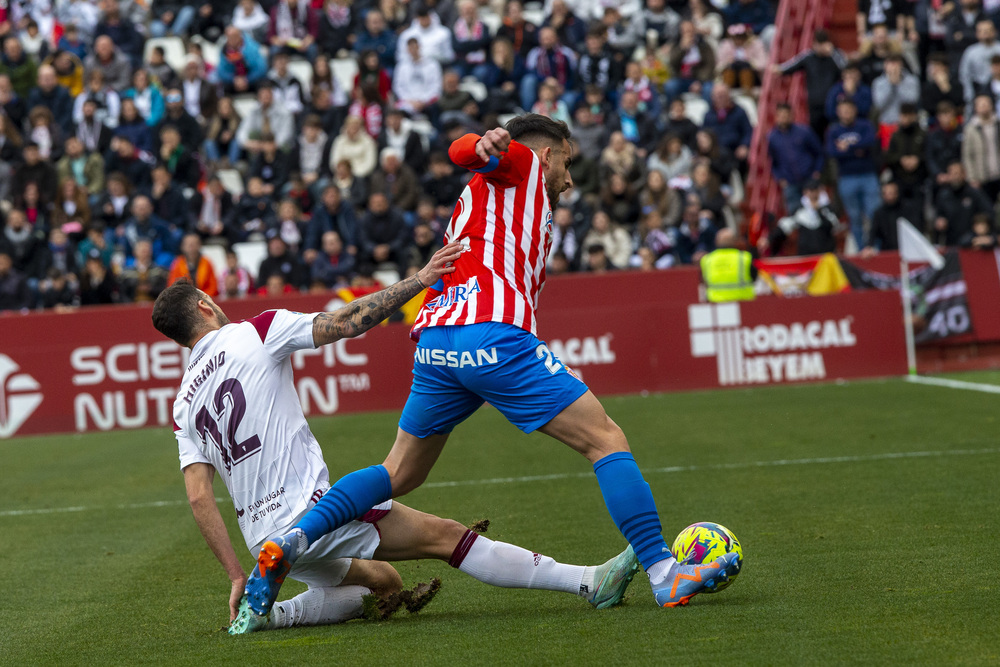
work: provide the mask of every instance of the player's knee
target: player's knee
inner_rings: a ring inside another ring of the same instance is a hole
[[[629,451],[627,439],[621,428],[609,417],[605,415],[604,419],[589,434],[587,441],[589,446],[583,454],[593,463],[610,454]]]
[[[380,595],[390,594],[398,591],[402,589],[402,580],[401,576],[395,568],[388,563],[380,561],[370,561],[370,566],[369,570],[370,582],[369,588],[374,592]]]

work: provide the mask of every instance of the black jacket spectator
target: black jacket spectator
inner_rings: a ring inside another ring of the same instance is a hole
[[[27,278],[32,279],[40,279],[44,276],[46,265],[47,242],[42,232],[29,226],[23,218],[23,214],[11,212],[11,217],[21,215],[17,228],[13,227],[10,220],[0,236],[0,253],[8,255],[11,259],[13,268]]]
[[[961,239],[972,230],[972,219],[978,213],[992,214],[992,206],[988,198],[981,191],[964,182],[960,188],[948,185],[939,190],[935,203],[936,213],[939,219],[943,218],[947,223],[947,227],[943,232],[939,231],[935,234],[935,242],[949,246],[958,245]]]
[[[271,230],[268,234],[268,255],[262,262],[259,269],[257,283],[263,286],[272,275],[281,275],[286,284],[301,289],[307,287],[309,278],[309,272],[296,255],[289,251],[287,246],[276,233],[276,230]]]
[[[322,199],[315,207],[304,236],[304,248],[308,250],[319,250],[322,234],[328,231],[337,231],[343,243],[349,249],[358,247],[358,224],[353,207],[348,203],[342,201],[339,192],[336,188],[331,188],[324,192]]]
[[[897,220],[901,217],[909,221],[918,229],[922,229],[923,216],[918,206],[910,201],[904,201],[897,196],[894,202],[883,201],[883,204],[876,209],[872,217],[871,228],[866,246],[875,248],[881,251],[887,251],[898,250]]]
[[[377,199],[385,200],[384,196],[376,194],[371,197],[368,212],[363,216],[359,229],[360,257],[377,265],[382,262],[389,261],[402,265],[406,259],[404,251],[409,242],[410,234],[402,215],[397,209],[381,204],[374,204]],[[383,258],[378,256],[377,248],[388,245],[388,255]],[[401,271],[406,267],[400,266]]]
[[[12,267],[10,258],[0,251],[0,311],[9,310],[19,310],[30,307],[30,294],[25,277],[18,271]]]
[[[937,180],[938,176],[946,173],[947,165],[957,161],[961,161],[962,127],[957,125],[948,129],[939,125],[927,134],[925,154],[927,168],[931,178]]]

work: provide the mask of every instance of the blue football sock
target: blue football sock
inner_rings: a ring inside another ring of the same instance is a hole
[[[319,501],[299,522],[295,527],[303,530],[310,545],[317,539],[351,521],[359,518],[374,506],[391,499],[392,492],[389,474],[384,466],[378,465],[355,471],[341,478],[323,496]]]
[[[593,465],[607,507],[612,519],[631,545],[644,569],[648,571],[653,564],[672,556],[661,534],[661,526],[654,500],[649,486],[645,481],[631,453],[627,452],[617,452],[601,459]]]

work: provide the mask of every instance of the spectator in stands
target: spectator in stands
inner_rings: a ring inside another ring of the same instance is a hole
[[[250,34],[256,41],[261,42],[266,40],[268,28],[270,24],[270,17],[256,0],[240,0],[233,12],[231,25],[240,31]]]
[[[85,58],[89,45],[92,40],[92,30],[96,25],[96,8],[87,1],[69,0],[57,6],[57,17],[64,26],[63,34],[56,43],[56,50],[71,53],[81,61]],[[76,8],[88,7],[93,9],[94,21],[82,20],[72,15],[68,16],[62,12],[71,12]],[[83,34],[83,27],[87,27],[87,35]]]
[[[491,43],[490,55],[483,69],[482,83],[487,87],[488,93],[487,99],[483,103],[484,111],[494,113],[514,113],[520,106],[519,83],[524,75],[523,59],[516,52],[508,40],[499,37]]]
[[[978,21],[975,29],[977,42],[969,46],[962,54],[959,66],[959,79],[962,85],[965,96],[966,103],[970,105],[978,87],[988,83],[991,78],[991,60],[993,56],[1000,54],[1000,43],[996,38],[996,28],[992,20],[983,18]]]
[[[38,144],[33,141],[27,141],[22,150],[22,163],[15,168],[11,184],[11,194],[16,195],[23,192],[29,182],[35,183],[39,188],[43,198],[49,202],[54,201],[57,179],[55,170],[49,162],[43,159]]]
[[[167,169],[175,181],[182,186],[193,188],[197,186],[201,176],[199,164],[182,142],[180,133],[177,127],[172,125],[165,125],[159,132],[160,146],[158,154],[158,158]]]
[[[804,82],[806,86],[810,125],[818,138],[824,137],[829,121],[826,111],[826,102],[829,92],[841,80],[841,71],[848,64],[845,55],[835,47],[826,30],[820,29],[813,34],[813,46],[809,49],[801,52],[792,59],[774,67],[776,72],[783,75],[789,75],[800,71],[804,72]]]
[[[220,298],[227,299],[244,298],[253,291],[253,279],[248,270],[240,265],[236,253],[232,250],[226,250],[226,265],[221,275],[221,289]]]
[[[372,175],[370,181],[370,194],[381,193],[385,195],[393,207],[402,211],[411,212],[415,209],[420,195],[419,181],[414,172],[403,162],[401,153],[395,148],[388,147],[383,149],[380,154],[380,167]]]
[[[871,227],[862,256],[869,257],[881,251],[887,251],[898,250],[897,220],[903,218],[915,226],[919,231],[924,228],[922,211],[914,202],[903,200],[900,196],[900,188],[895,181],[889,180],[881,185],[882,203],[873,214]]]
[[[0,59],[0,74],[4,74],[9,77],[13,91],[21,98],[27,98],[32,88],[37,84],[37,66],[34,60],[24,52],[23,46],[17,37],[13,35],[7,35],[3,42],[3,53]]]
[[[24,276],[17,270],[13,266],[11,257],[0,248],[0,311],[11,310],[21,310],[29,308],[31,296]]]
[[[27,114],[27,107],[25,101],[13,88],[11,77],[3,71],[2,58],[0,58],[0,108],[5,116],[11,120],[13,126],[20,128]]]
[[[630,259],[630,265],[637,266],[646,266],[657,269],[668,269],[676,263],[676,258],[674,254],[676,239],[676,229],[667,229],[664,221],[656,210],[644,214],[633,235],[633,247],[637,249],[635,253]]]
[[[715,132],[720,145],[730,150],[739,162],[744,163],[748,156],[753,130],[746,112],[732,100],[729,87],[724,84],[718,84],[713,87],[711,95],[711,104],[703,123],[704,128]]]
[[[64,50],[59,50],[44,60],[43,65],[50,65],[54,67],[58,84],[65,88],[71,100],[84,90],[84,70],[81,58],[72,52]]]
[[[637,92],[628,90],[622,93],[618,110],[608,121],[608,129],[613,132],[620,131],[628,141],[636,145],[638,149],[637,155],[643,159],[655,148],[658,134],[655,115],[641,110]]]
[[[595,245],[600,245],[604,250],[607,260],[614,269],[623,269],[628,267],[629,258],[631,254],[631,239],[627,231],[622,227],[612,222],[610,217],[605,211],[596,211],[593,217],[591,226],[583,239],[582,247],[589,248]]]
[[[348,286],[354,272],[355,262],[354,255],[346,251],[339,234],[331,230],[323,233],[321,239],[321,248],[310,263],[310,281],[321,281],[325,287],[333,289]]]
[[[700,157],[692,166],[691,175],[691,183],[687,193],[697,195],[700,202],[701,209],[712,212],[712,221],[723,220],[723,210],[727,204],[727,199],[721,188],[719,177],[712,172],[709,161]]]
[[[901,104],[899,127],[890,140],[888,149],[885,155],[885,165],[891,171],[893,179],[897,182],[902,198],[923,210],[924,193],[928,172],[924,157],[926,149],[926,131],[920,127],[916,104]]]
[[[412,37],[404,44],[409,58],[401,60],[397,66],[393,79],[393,91],[396,95],[398,107],[411,113],[422,114],[442,95],[442,72],[440,63],[433,58],[422,54],[422,47],[418,38]]]
[[[227,167],[235,164],[239,159],[242,149],[239,142],[236,138],[242,120],[234,108],[230,97],[223,97],[219,99],[217,114],[212,117],[206,132],[206,139],[203,145],[206,158],[211,164],[217,164],[221,167]],[[225,158],[225,163],[221,162]]]
[[[121,276],[121,294],[125,302],[152,302],[168,284],[168,271],[154,262],[152,244],[147,239],[141,239],[133,246],[133,256],[124,269]]]
[[[919,79],[914,75],[905,71],[902,56],[893,54],[886,59],[883,74],[877,77],[872,84],[872,93],[873,113],[878,123],[881,142],[883,149],[888,146],[889,139],[899,123],[900,108],[902,104],[919,104],[921,91]]]
[[[267,62],[260,52],[259,44],[248,34],[230,25],[225,31],[226,40],[223,44],[217,73],[219,80],[228,95],[253,92],[261,81],[267,77]]]
[[[437,152],[430,155],[428,171],[423,178],[421,188],[425,196],[432,199],[439,215],[450,218],[452,209],[460,196],[464,185],[459,175],[455,173],[454,165],[446,154]]]
[[[43,65],[38,70],[37,86],[33,88],[28,96],[27,103],[29,110],[41,106],[50,110],[58,126],[66,136],[74,129],[72,116],[73,102],[66,88],[59,84],[56,73],[55,68],[50,65]]]
[[[129,86],[133,68],[128,56],[119,49],[109,36],[105,35],[95,39],[94,50],[84,61],[86,76],[90,76],[92,71],[100,71],[103,78],[103,83],[115,91],[123,91]]]
[[[638,184],[644,176],[644,161],[639,157],[636,147],[625,139],[624,135],[620,132],[615,132],[610,135],[609,145],[601,152],[600,165],[602,176],[602,180],[606,179],[612,174],[617,174],[623,177],[628,184]]]
[[[716,236],[719,230],[710,211],[703,209],[694,214],[694,207],[685,207],[685,213],[678,226],[674,238],[675,246],[674,253],[678,262],[683,265],[698,264],[703,256],[715,250],[716,244]]]
[[[588,33],[587,23],[589,16],[577,15],[565,0],[553,0],[549,8],[550,13],[545,18],[541,26],[553,29],[556,33],[558,42],[578,51],[583,51],[586,34]],[[504,28],[524,21],[522,13],[523,4],[518,0],[507,3]],[[519,45],[511,33],[505,33],[502,28],[499,33],[511,39],[516,49],[524,58],[537,43],[537,39],[529,45],[523,43]],[[530,30],[531,36],[535,37],[533,24],[525,23],[524,33],[526,42]]]
[[[103,155],[110,149],[113,133],[110,127],[96,116],[97,104],[94,100],[88,100],[83,103],[83,110],[82,115],[75,125],[73,133],[82,143],[86,152],[91,153],[96,152]],[[139,119],[142,129],[148,138],[148,129]]]
[[[77,265],[82,266],[85,262],[87,256],[95,251],[105,266],[110,266],[114,255],[114,247],[110,244],[107,236],[105,227],[100,223],[99,222],[86,231],[86,236],[77,244]]]
[[[633,228],[642,211],[638,202],[636,187],[621,174],[612,172],[602,180],[600,190],[600,207],[608,213],[613,221],[629,228]],[[571,263],[574,257],[570,255]]]
[[[974,98],[974,115],[965,125],[962,142],[962,163],[970,185],[984,193],[992,204],[996,202],[1000,189],[1000,121],[997,117],[993,100],[988,94],[980,94]]]
[[[366,179],[354,175],[352,165],[348,159],[344,159],[334,162],[331,154],[331,163],[334,163],[334,170],[331,182],[339,189],[344,200],[349,202],[356,209],[364,206],[367,201],[367,195],[368,191]]]
[[[871,110],[872,100],[870,87],[862,81],[860,68],[853,60],[845,66],[841,74],[841,81],[830,90],[826,99],[826,115],[831,122],[837,118],[837,108],[841,100],[848,99],[853,101],[860,117],[867,117]]]
[[[737,0],[728,5],[722,12],[727,26],[739,24],[748,25],[756,35],[763,35],[765,30],[772,25],[774,19],[770,4],[765,0]]]
[[[413,125],[403,110],[396,108],[390,108],[386,114],[386,122],[381,135],[378,140],[378,146],[380,150],[390,146],[402,152],[404,163],[412,169],[415,174],[423,172],[426,168],[427,163],[422,140],[420,134],[413,129]]]
[[[442,246],[430,224],[423,222],[419,222],[414,226],[413,239],[407,250],[407,265],[406,276],[412,275],[421,269]]]
[[[322,236],[327,232],[337,232],[340,241],[346,245],[346,251],[352,255],[356,255],[358,251],[358,226],[353,207],[348,203],[343,201],[339,189],[331,183],[323,189],[320,204],[314,208],[312,216],[308,223],[303,242],[305,261],[310,264],[315,260],[320,247]]]
[[[235,228],[236,205],[232,196],[223,186],[221,180],[214,175],[208,181],[201,195],[198,199],[196,216],[193,230],[200,235],[203,240],[211,238],[218,239],[227,239],[235,243],[238,239]],[[161,170],[159,169],[154,172],[154,196],[156,187],[155,182]]]
[[[656,151],[651,154],[647,161],[648,170],[659,172],[667,183],[674,179],[685,179],[689,178],[693,158],[691,150],[682,142],[680,137],[674,134],[668,134],[661,139]]]
[[[351,171],[354,177],[366,178],[373,172],[377,164],[377,146],[375,141],[364,131],[362,118],[355,116],[349,116],[345,122],[341,134],[337,136],[333,142],[330,159],[331,166],[336,170],[337,164],[343,160],[349,161],[351,167]]]
[[[278,276],[282,278],[284,283],[296,289],[305,288],[309,281],[309,275],[308,268],[303,265],[295,254],[291,251],[277,228],[268,230],[266,235],[267,241],[267,255],[260,265],[257,280],[258,284],[266,284],[272,276]]]
[[[95,217],[104,228],[115,229],[124,224],[129,215],[131,199],[128,180],[122,173],[110,171],[106,181],[107,188],[94,209]]]
[[[859,250],[863,248],[865,219],[869,220],[879,202],[879,189],[875,159],[878,143],[874,128],[868,120],[858,117],[856,104],[850,99],[842,99],[837,106],[838,121],[829,127],[826,142],[827,155],[836,161],[838,166],[838,188],[841,200],[850,220],[851,231]]]
[[[74,99],[73,118],[76,123],[82,123],[85,117],[88,121],[92,118],[114,130],[119,124],[121,112],[121,99],[118,93],[106,83],[103,72],[98,68],[87,73],[87,81],[86,88]],[[94,109],[88,117],[86,110],[87,102],[94,103]]]
[[[319,30],[319,20],[316,12],[307,0],[280,0],[270,9],[270,21],[267,36],[273,55],[281,51],[297,53],[311,60],[318,54],[318,48],[315,43]]]
[[[859,0],[857,7],[856,22],[858,43],[861,43],[868,38],[870,30],[877,25],[884,25],[889,31],[903,34],[907,16],[907,12],[903,3],[879,0]]]
[[[151,171],[151,187],[145,192],[149,196],[154,209],[154,214],[165,220],[175,221],[180,227],[186,227],[193,222],[193,211],[200,209],[200,205],[193,209],[185,197],[181,189],[184,184],[176,184],[167,163],[160,162]],[[200,200],[200,195],[194,193],[192,197]]]
[[[598,160],[601,152],[608,142],[609,133],[605,124],[597,122],[590,106],[585,104],[580,104],[574,112],[574,139],[579,143],[579,152],[575,154],[590,160]]]
[[[738,87],[746,93],[751,94],[761,83],[761,79],[769,57],[762,40],[756,38],[751,30],[745,24],[733,24],[727,30],[727,37],[723,39],[718,48],[716,69],[724,83],[732,88]]]
[[[688,92],[699,94],[706,100],[710,98],[715,71],[715,52],[697,31],[692,21],[683,21],[680,25],[680,36],[677,46],[671,50],[670,67],[673,77],[663,86],[668,102],[678,98],[681,94]]]
[[[11,258],[14,267],[26,281],[29,291],[33,296],[36,291],[38,283],[44,276],[46,255],[48,251],[46,237],[47,231],[30,223],[24,210],[14,209],[7,214],[6,224],[0,235],[0,251]]]
[[[415,38],[419,41],[419,53],[428,58],[435,60],[440,66],[447,66],[455,60],[455,53],[452,46],[452,32],[444,26],[438,14],[430,11],[425,4],[420,4],[414,12],[414,18],[410,26],[401,33],[398,39],[396,48],[397,66],[409,60],[414,57],[408,46],[410,39]]]
[[[941,245],[952,246],[958,245],[961,239],[972,230],[972,221],[976,214],[992,214],[993,206],[987,196],[967,182],[964,168],[959,160],[948,165],[947,171],[948,183],[938,191],[935,202],[936,216],[932,233],[932,241]]]
[[[595,85],[606,90],[612,90],[618,86],[621,78],[620,69],[608,44],[607,27],[596,23],[588,31],[585,41],[585,50],[580,54],[578,68],[578,81],[581,86]]]
[[[37,144],[42,159],[49,161],[56,161],[61,157],[63,150],[63,135],[61,130],[56,124],[51,111],[42,105],[32,109],[29,113],[27,130],[29,139]]]
[[[572,125],[568,106],[560,97],[561,90],[558,81],[550,76],[539,85],[537,93],[537,100],[531,109],[532,113],[538,114]]]
[[[998,243],[997,235],[994,231],[994,227],[989,215],[985,214],[976,214],[973,218],[972,229],[960,240],[960,244],[963,248],[967,248],[975,250],[993,250],[997,247]]]
[[[272,57],[272,68],[268,74],[276,104],[282,107],[290,114],[294,116],[304,109],[307,96],[304,91],[302,82],[289,72],[288,66],[291,56],[285,51],[280,51]]]
[[[71,176],[71,178],[61,179],[55,203],[52,209],[51,224],[52,228],[61,228],[66,227],[67,233],[71,234],[73,242],[82,238],[91,225],[92,213],[86,189],[78,184]],[[94,197],[95,204],[99,199],[100,194]]]
[[[157,45],[152,48],[147,62],[144,63],[144,68],[148,75],[149,83],[159,89],[164,90],[178,85],[179,81],[178,74],[169,63],[166,62],[166,52],[164,47]]]
[[[105,186],[104,160],[98,152],[86,153],[83,142],[75,136],[70,136],[65,143],[65,151],[63,156],[56,164],[56,173],[59,183],[70,179],[85,189],[87,194],[95,199],[99,197]]]
[[[269,82],[265,81],[259,85],[257,93],[258,106],[242,120],[236,138],[241,147],[252,157],[264,149],[262,138],[265,133],[272,135],[278,148],[283,151],[289,149],[294,138],[295,126],[293,117],[289,112],[276,102],[272,86]]]
[[[153,127],[157,126],[165,114],[165,105],[162,93],[158,87],[150,85],[148,72],[143,69],[136,69],[132,77],[132,86],[122,94],[122,98],[132,99],[139,114],[145,121],[148,126]]]
[[[273,198],[265,192],[264,183],[260,177],[250,177],[247,182],[246,192],[242,195],[237,203],[237,212],[235,218],[237,222],[236,235],[239,241],[246,241],[254,234],[262,234],[276,223]]]
[[[356,30],[355,19],[350,0],[325,0],[318,11],[319,17],[319,28],[317,38],[317,43],[320,52],[334,55],[343,50],[349,49],[354,41],[354,34]]]
[[[625,66],[625,74],[620,88],[619,101],[623,92],[634,92],[638,99],[638,108],[642,111],[650,114],[654,117],[658,116],[661,107],[658,92],[659,86],[654,84],[644,72],[640,63],[635,61],[629,61]]]
[[[646,28],[647,40],[650,33],[655,33],[655,40],[650,45],[657,48],[666,44],[675,42],[679,36],[679,27],[681,20],[681,16],[663,0],[646,0],[643,12],[643,20]]]
[[[103,6],[103,19],[97,25],[94,32],[95,40],[95,51],[99,42],[105,37],[109,39],[116,49],[121,51],[128,59],[132,68],[141,68],[145,38],[139,32],[135,26],[145,26],[145,15],[141,18],[134,15],[122,17],[118,2],[106,1]],[[125,83],[120,87],[115,87],[120,90],[127,86],[129,77],[125,77]],[[113,76],[108,78],[113,81]]]
[[[762,252],[770,251],[776,255],[781,254],[786,240],[794,234],[797,238],[797,247],[793,254],[804,255],[813,255],[834,252],[836,248],[836,238],[841,229],[839,218],[830,206],[829,199],[817,180],[806,182],[803,189],[804,193],[801,205],[794,215],[781,218],[768,237],[761,237],[761,244],[758,249]],[[837,125],[831,127],[832,133]]]
[[[682,210],[682,203],[683,193],[669,185],[662,172],[652,169],[647,174],[643,187],[639,194],[639,206],[645,211],[656,209],[668,226],[674,226],[680,218]]]
[[[964,93],[952,71],[946,54],[940,53],[930,54],[927,79],[923,84],[921,100],[922,109],[933,118],[941,101],[946,101],[959,109],[964,107]]]
[[[361,218],[359,229],[359,259],[363,262],[370,262],[377,266],[392,263],[401,274],[405,273],[406,249],[409,242],[409,230],[400,211],[390,205],[389,199],[382,192],[374,192],[369,196],[367,213]]]
[[[40,283],[37,304],[38,308],[55,309],[71,309],[79,305],[79,284],[75,273],[71,273],[52,267],[48,271],[45,279]]]
[[[577,56],[571,49],[559,43],[555,30],[548,27],[539,30],[539,45],[531,50],[526,59],[526,71],[520,86],[521,107],[529,110],[536,100],[538,87],[546,78],[553,77],[568,94],[570,98],[576,98],[572,93],[576,86]],[[572,99],[567,99],[567,105],[571,105]]]
[[[872,85],[873,81],[884,72],[885,61],[892,55],[899,55],[902,51],[902,46],[900,41],[891,37],[886,24],[877,24],[872,26],[871,39],[863,44],[860,50],[861,56],[858,62],[863,81],[867,85]]]
[[[733,172],[737,167],[737,161],[729,149],[719,144],[718,140],[714,132],[703,128],[696,133],[694,158],[707,158],[714,173],[723,181],[728,182]]]
[[[803,192],[802,187],[807,180],[819,180],[825,159],[825,155],[822,144],[811,128],[804,125],[794,124],[791,107],[786,103],[782,103],[777,106],[774,127],[768,135],[768,155],[770,159],[772,175],[777,178],[783,194],[786,213],[793,214],[798,209]]]
[[[434,120],[435,125],[440,127],[453,122],[458,122],[468,127],[476,126],[479,115],[478,104],[472,94],[460,87],[461,78],[456,70],[448,70],[443,74],[441,94],[428,113]]]
[[[175,256],[178,254],[180,237],[183,230],[178,228],[175,221],[167,221],[154,215],[152,203],[147,196],[139,194],[131,202],[131,217],[123,224],[114,229],[114,241],[118,249],[128,258],[133,256],[133,247],[139,239],[149,239],[153,245],[154,259],[157,264],[166,268],[171,266]]]
[[[452,29],[453,39],[453,49],[456,56],[455,66],[463,76],[473,75],[479,81],[485,76],[485,65],[491,40],[491,35],[488,27],[480,20],[475,0],[460,0],[457,4],[459,16]]]
[[[329,172],[329,157],[332,144],[332,139],[323,131],[320,116],[311,115],[306,117],[300,133],[290,154],[289,168],[292,173],[299,175],[306,187],[310,188],[314,195],[318,195],[319,190],[324,183]]]
[[[248,178],[259,178],[263,184],[262,188],[265,195],[275,198],[279,197],[288,181],[289,173],[289,157],[279,149],[273,135],[268,132],[262,132],[259,137],[258,143],[260,150],[254,156],[247,171]]]
[[[375,52],[383,69],[392,70],[396,65],[396,35],[387,27],[384,15],[378,9],[371,9],[365,14],[364,23],[364,29],[359,32],[353,47],[354,52],[360,55],[364,61],[364,54],[369,50]]]
[[[182,92],[184,109],[204,128],[210,121],[215,118],[218,105],[217,86],[211,84],[205,80],[205,70],[203,61],[195,55],[186,56],[182,79],[176,87]]]
[[[193,151],[202,144],[203,136],[203,129],[196,119],[186,110],[182,90],[174,88],[167,91],[165,96],[166,110],[159,124],[155,125],[153,139],[155,149],[158,145],[157,140],[164,127],[171,126],[176,128],[184,146]],[[272,132],[277,130],[273,127]]]
[[[614,52],[616,61],[621,63],[631,56],[638,46],[645,43],[646,28],[643,16],[636,6],[636,11],[626,9],[624,13],[619,5],[604,3],[601,24],[607,29],[607,43]]]
[[[103,263],[99,252],[91,250],[86,257],[80,283],[80,305],[96,305],[118,303],[121,299],[119,284],[113,272]]]
[[[578,141],[574,138],[570,142],[574,157],[569,170],[574,185],[571,192],[566,193],[565,201],[575,204],[578,195],[586,200],[594,197],[598,194],[600,187],[600,173],[597,161],[583,154]]]
[[[696,146],[695,137],[699,128],[687,115],[686,105],[683,98],[677,97],[669,103],[666,115],[662,120],[664,136],[671,134],[678,136],[683,144],[692,149]]]
[[[201,238],[198,233],[191,232],[183,236],[180,245],[180,254],[174,259],[169,271],[168,284],[172,284],[182,278],[188,278],[199,289],[213,297],[218,294],[218,284],[215,269],[209,260],[201,254],[202,246]]]

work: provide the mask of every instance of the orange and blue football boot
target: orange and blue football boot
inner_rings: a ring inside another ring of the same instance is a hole
[[[713,591],[740,572],[741,560],[737,553],[729,552],[709,563],[689,565],[675,564],[666,579],[653,587],[654,598],[660,607],[673,607],[687,605],[694,596],[700,593]]]
[[[251,572],[245,588],[246,597],[251,610],[261,616],[266,616],[270,611],[276,599],[281,586],[297,557],[301,530],[297,529],[289,533],[266,541],[262,547],[257,560],[257,565]]]

